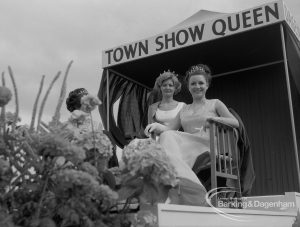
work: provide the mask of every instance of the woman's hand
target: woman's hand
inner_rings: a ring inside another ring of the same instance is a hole
[[[144,131],[145,135],[149,137],[150,137],[152,133],[159,135],[163,130],[164,132],[164,126],[160,124],[155,122],[156,123],[154,123],[147,125]]]
[[[234,122],[231,125],[230,122],[231,124],[231,119],[229,118],[219,117],[215,117],[211,116],[213,117],[208,117],[206,118],[205,129],[208,128],[209,128],[209,123],[212,121],[218,122],[224,125],[230,126],[231,127],[235,127]],[[238,123],[237,124],[238,126]]]
[[[213,121],[211,120],[218,122],[220,122],[218,117],[210,116],[206,118],[206,121],[204,127],[203,128],[205,132],[207,128],[208,130],[210,126],[210,121]]]
[[[216,121],[218,122],[219,118],[219,117],[210,116],[206,118],[206,122],[210,122],[211,120]]]

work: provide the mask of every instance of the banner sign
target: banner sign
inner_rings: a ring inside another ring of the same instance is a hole
[[[102,64],[103,68],[146,57],[181,48],[201,43],[207,41],[246,31],[271,24],[279,22],[284,20],[283,1],[276,1],[236,13],[223,15],[219,18],[181,28],[154,36],[150,38],[127,44],[103,51],[102,54]]]
[[[297,24],[296,21],[290,12],[286,5],[286,4],[283,3],[284,10],[284,14],[285,20],[291,29],[294,33],[298,40],[299,42],[300,40],[300,29]]]

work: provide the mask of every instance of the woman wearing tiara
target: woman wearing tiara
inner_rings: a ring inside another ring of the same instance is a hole
[[[207,121],[211,119],[230,125],[234,127],[238,127],[238,122],[234,116],[229,111],[223,102],[217,99],[206,99],[206,92],[209,87],[211,79],[211,72],[208,66],[199,63],[198,65],[190,67],[186,74],[186,79],[189,91],[191,93],[193,100],[192,104],[184,106],[171,123],[167,125],[160,124],[155,122],[148,125],[145,130],[145,134],[156,133],[154,134],[160,135],[159,140],[160,143],[164,148],[176,169],[180,179],[181,195],[182,198],[174,193],[168,196],[171,198],[171,203],[176,203],[190,205],[204,205],[206,190],[192,170],[192,166],[193,166],[197,157],[201,154],[209,150],[209,133],[207,127],[208,125]],[[177,131],[181,126],[184,130],[184,132]]]
[[[150,106],[148,110],[148,124],[155,122],[160,123],[164,125],[169,125],[175,118],[179,112],[185,105],[185,103],[174,100],[173,96],[180,92],[181,88],[181,84],[178,79],[178,75],[173,72],[168,71],[164,72],[158,76],[155,82],[154,89],[152,89],[158,92],[162,98],[161,101],[155,103]]]
[[[69,93],[68,97],[66,100],[66,105],[67,109],[72,113],[68,121],[68,128],[72,130],[75,136],[86,133],[94,131],[97,132],[101,131],[113,142],[112,138],[109,132],[104,130],[100,122],[93,121],[92,116],[92,112],[95,107],[101,103],[99,99],[89,94],[85,88],[77,88]],[[116,146],[117,145],[113,144],[113,156],[109,160],[108,167],[118,166],[118,160],[116,154]],[[83,101],[88,98],[87,102]]]
[[[90,113],[92,112],[90,111],[85,110],[84,105],[82,105],[82,98],[90,94],[88,92],[85,88],[77,88],[69,93],[68,97],[66,100],[66,106],[71,115],[69,119],[70,126],[70,128],[71,126],[75,133],[92,131],[92,123],[93,123],[94,129],[96,131],[101,131],[102,129],[102,124],[98,123],[92,121]],[[93,97],[96,101],[94,102],[99,102],[100,105],[100,101]]]

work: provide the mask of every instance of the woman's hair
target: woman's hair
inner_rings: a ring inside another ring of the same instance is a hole
[[[88,91],[84,88],[78,88],[70,92],[68,98],[66,99],[66,103],[67,109],[71,112],[72,112],[81,108],[81,99],[83,96],[88,94]]]
[[[186,73],[186,75],[185,79],[188,85],[190,77],[194,75],[203,75],[205,78],[209,86],[210,84],[212,79],[211,72],[210,68],[206,65],[204,64],[196,64],[198,65],[191,66]]]
[[[181,84],[178,79],[178,75],[173,72],[172,73],[169,69],[166,73],[165,71],[157,77],[155,82],[154,89],[160,92],[161,94],[161,90],[160,89],[163,83],[167,80],[171,79],[173,81],[175,89],[174,93],[175,95],[180,92],[181,88]]]

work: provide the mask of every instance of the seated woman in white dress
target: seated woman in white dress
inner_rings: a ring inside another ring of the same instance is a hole
[[[209,133],[207,120],[211,119],[230,125],[234,127],[238,127],[238,122],[230,112],[223,102],[217,99],[206,99],[206,92],[209,87],[211,79],[211,72],[207,65],[199,64],[191,67],[186,74],[186,80],[188,84],[188,88],[192,96],[193,100],[192,104],[184,106],[171,123],[167,125],[156,123],[152,123],[147,126],[145,130],[145,134],[154,133],[160,136],[159,141],[167,153],[176,169],[181,181],[181,188],[188,187],[187,193],[197,193],[198,189],[198,197],[203,198],[197,201],[196,202],[197,195],[191,196],[187,195],[187,201],[181,201],[181,203],[192,205],[203,205],[203,201],[206,193],[204,188],[192,169],[197,156],[209,150]],[[177,131],[181,126],[185,132]]]
[[[153,89],[159,92],[162,98],[162,100],[151,105],[148,110],[148,124],[155,122],[162,123],[160,124],[167,125],[171,123],[175,118],[179,112],[185,105],[185,103],[174,100],[173,96],[180,92],[181,88],[181,84],[178,79],[178,75],[173,72],[167,71],[160,74],[157,78]]]

